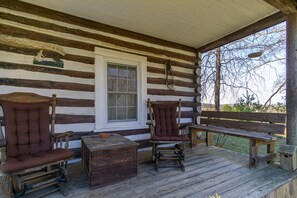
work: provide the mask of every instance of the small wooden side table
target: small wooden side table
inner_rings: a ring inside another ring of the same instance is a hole
[[[100,187],[120,181],[124,180],[124,179],[133,177],[137,175],[137,148],[138,144],[118,134],[110,134],[109,138],[101,138],[97,135],[87,136],[81,138],[82,146],[82,163],[88,175],[89,179],[89,184],[91,189],[98,187]]]

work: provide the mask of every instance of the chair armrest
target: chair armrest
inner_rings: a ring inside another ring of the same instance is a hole
[[[7,158],[6,155],[6,141],[4,140],[0,140],[0,164],[2,164],[2,162],[5,162]]]
[[[151,138],[155,136],[155,132],[154,125],[151,121],[147,121],[149,122],[145,122],[147,123],[145,124],[149,126],[150,134]]]
[[[181,124],[180,128],[179,126],[180,135],[189,135],[189,131],[188,127],[194,125],[191,123],[183,123],[185,124]]]
[[[179,128],[179,130],[187,129],[187,125],[181,125]]]
[[[146,122],[146,125],[150,125],[149,126],[153,125],[152,122]]]
[[[0,149],[2,147],[6,147],[6,142],[3,138],[3,140],[0,140]]]
[[[64,148],[67,149],[68,149],[69,145],[69,136],[70,138],[73,134],[73,131],[66,131],[68,132],[60,133],[56,133],[51,135],[52,141],[52,142],[56,147],[57,148],[62,148],[63,144],[64,141],[65,143]]]
[[[73,131],[69,131],[62,133],[58,133],[52,134],[52,138],[57,139],[71,137],[73,135]]]
[[[186,129],[190,126],[195,125],[191,123],[183,123],[185,124],[181,124],[179,128],[180,129]]]

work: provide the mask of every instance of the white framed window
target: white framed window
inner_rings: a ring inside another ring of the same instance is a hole
[[[96,47],[95,50],[95,132],[104,131],[109,131],[133,129],[146,128],[147,114],[146,100],[147,96],[147,58],[142,56]]]
[[[138,96],[137,87],[137,67],[129,65],[116,64],[112,62],[107,62],[107,99],[108,97],[107,104],[108,108],[107,113],[107,121],[108,123],[124,121],[137,121],[137,94]]]

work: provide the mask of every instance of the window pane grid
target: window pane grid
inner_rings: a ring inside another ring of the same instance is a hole
[[[126,91],[128,92],[113,91],[108,91],[108,93],[115,94],[123,94],[130,95],[128,94],[132,95],[136,95],[138,93],[134,92],[130,92]]]
[[[108,62],[108,73],[107,71],[108,79],[108,122],[131,121],[137,121],[137,75],[136,68],[131,66],[113,64]]]

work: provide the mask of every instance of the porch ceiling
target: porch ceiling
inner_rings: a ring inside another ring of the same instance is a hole
[[[90,0],[86,1],[76,0],[23,0],[23,1],[51,9],[88,19],[136,32],[189,46],[198,47],[211,42],[249,25],[279,11],[275,8],[262,0],[169,0],[151,0],[147,1],[133,0]]]

